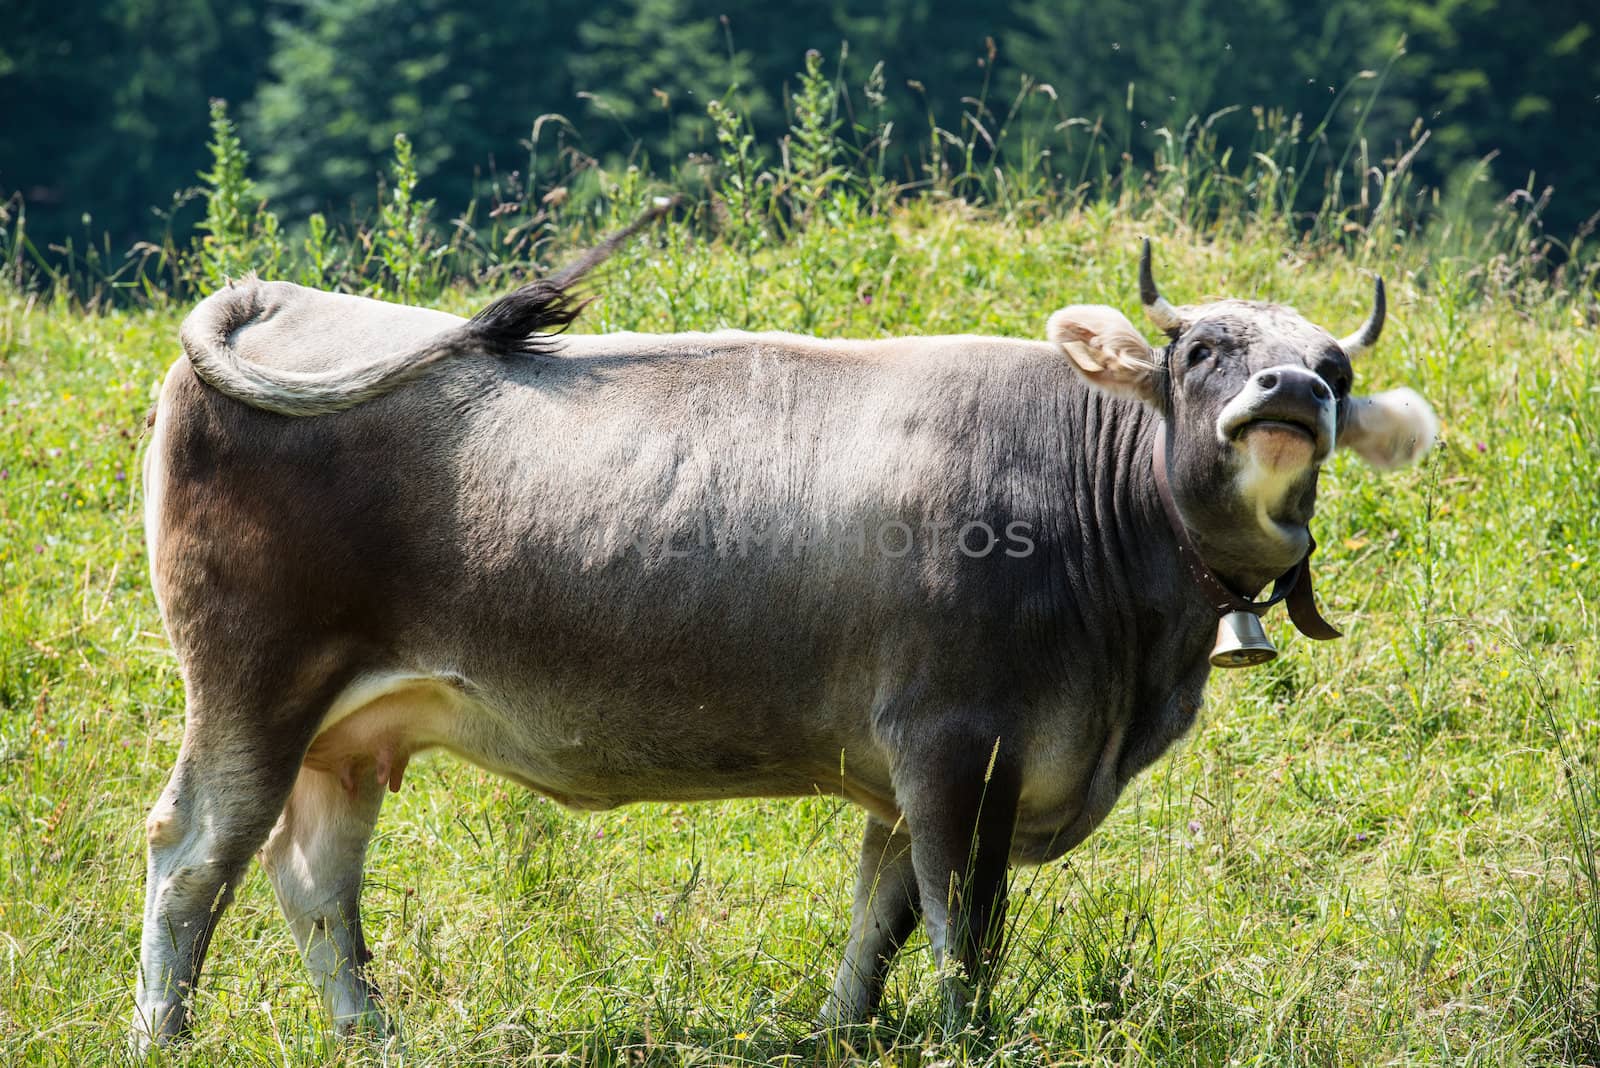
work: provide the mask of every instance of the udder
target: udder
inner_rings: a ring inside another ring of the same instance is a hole
[[[368,776],[396,793],[400,790],[409,759],[421,750],[450,744],[457,734],[464,700],[459,691],[435,679],[401,679],[371,680],[354,688],[337,702],[326,723],[309,748],[303,761],[307,767],[336,776],[353,798],[357,792],[358,776]]]

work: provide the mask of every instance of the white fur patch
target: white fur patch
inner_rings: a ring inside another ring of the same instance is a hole
[[[1285,526],[1272,517],[1271,513],[1277,509],[1291,488],[1304,474],[1305,468],[1264,464],[1253,449],[1246,447],[1244,451],[1244,462],[1235,479],[1236,490],[1242,499],[1252,504],[1259,525],[1263,531],[1276,538],[1283,538],[1290,533]]]
[[[1234,484],[1238,495],[1253,506],[1259,527],[1276,539],[1293,535],[1271,515],[1279,510],[1284,498],[1309,469],[1321,465],[1331,451],[1336,425],[1336,410],[1331,398],[1318,406],[1319,444],[1307,440],[1301,449],[1298,441],[1257,440],[1257,435],[1274,435],[1281,433],[1268,428],[1248,430],[1248,423],[1261,407],[1265,391],[1253,377],[1224,407],[1216,420],[1216,434],[1220,443],[1238,449],[1242,463]],[[1270,369],[1284,376],[1300,376],[1309,373],[1292,364]],[[1241,427],[1246,427],[1243,440],[1234,440]],[[1282,434],[1295,434],[1285,429]]]
[[[1412,464],[1430,449],[1437,438],[1440,423],[1428,402],[1412,389],[1403,387],[1371,396],[1351,398],[1345,428],[1338,445],[1352,450],[1378,470],[1390,471]]]

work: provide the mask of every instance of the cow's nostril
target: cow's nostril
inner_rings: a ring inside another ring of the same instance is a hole
[[[1313,379],[1311,387],[1312,394],[1317,400],[1322,401],[1329,399],[1330,393],[1328,388],[1324,382],[1320,379]]]
[[[1270,390],[1276,387],[1279,381],[1279,377],[1277,373],[1268,371],[1260,373],[1256,377],[1256,383],[1258,387],[1264,390]]]

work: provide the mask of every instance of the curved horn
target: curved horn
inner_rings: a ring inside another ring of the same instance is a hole
[[[1386,314],[1386,298],[1385,287],[1381,276],[1375,276],[1375,285],[1372,311],[1365,323],[1358,330],[1339,341],[1339,346],[1352,361],[1370,350],[1378,340],[1385,322]]]
[[[1151,242],[1145,237],[1142,246],[1139,271],[1139,284],[1141,300],[1148,315],[1156,325],[1170,337],[1175,339],[1183,332],[1184,322],[1171,305],[1159,293],[1154,280],[1151,262]]]

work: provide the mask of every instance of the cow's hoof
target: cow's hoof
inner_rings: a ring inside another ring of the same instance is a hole
[[[975,990],[971,984],[959,976],[946,976],[942,982],[943,1007],[942,1026],[944,1038],[948,1041],[987,1034],[990,1030],[988,997],[986,989]]]
[[[185,1007],[180,1002],[164,1005],[136,1006],[129,1034],[129,1051],[136,1060],[146,1059],[152,1050],[159,1047],[164,1048],[180,1042],[189,1036]]]
[[[824,1034],[865,1024],[870,1014],[868,1008],[856,999],[841,996],[836,992],[830,994],[816,1017],[815,1023],[817,1031]]]
[[[399,1027],[383,1010],[374,1004],[360,1014],[336,1019],[334,1025],[335,1033],[342,1042],[360,1045],[378,1054],[383,1063],[399,1062],[404,1058],[405,1048]]]

